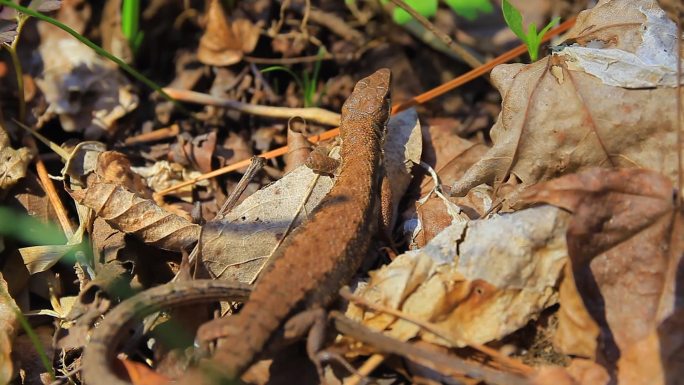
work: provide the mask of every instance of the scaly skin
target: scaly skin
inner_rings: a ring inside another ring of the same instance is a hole
[[[218,350],[209,364],[204,366],[204,371],[214,372],[218,377],[237,378],[253,363],[285,321],[297,311],[329,305],[336,297],[340,288],[347,283],[360,266],[378,227],[382,153],[382,145],[390,109],[389,93],[390,73],[389,69],[382,69],[357,83],[351,95],[343,105],[340,129],[342,165],[338,180],[310,219],[292,234],[292,240],[282,254],[275,258],[271,267],[264,273],[243,309],[236,315],[218,320],[201,327],[197,337],[204,341],[224,336],[226,342]],[[192,381],[180,379],[179,383],[189,385]]]

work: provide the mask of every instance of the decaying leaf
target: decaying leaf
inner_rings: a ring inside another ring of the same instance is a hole
[[[276,182],[250,196],[219,222],[209,222],[204,226],[201,243],[203,260],[206,267],[213,275],[222,279],[250,282],[255,279],[262,266],[282,243],[284,237],[309,215],[332,187],[333,181],[330,177],[317,175],[305,166],[301,166]],[[395,195],[400,198],[407,186],[405,177],[398,177],[402,173],[408,176],[407,166],[409,161],[418,157],[421,146],[420,139],[420,128],[415,110],[409,110],[391,118],[389,124],[385,152],[400,155],[386,159],[388,163],[399,163],[388,167],[394,169],[396,187],[389,186]],[[399,203],[397,198],[392,204]]]
[[[405,341],[418,335],[427,340],[448,346],[462,346],[472,343],[480,344],[501,338],[520,328],[557,300],[556,286],[566,258],[565,233],[568,214],[555,208],[547,206],[504,215],[490,219],[454,224],[446,228],[421,250],[408,252],[398,257],[390,264],[371,274],[371,282],[358,293],[369,301],[383,305],[432,323],[447,336],[448,340],[423,331],[416,325],[389,315],[376,313],[351,306],[348,313],[368,326]]]
[[[254,24],[250,21],[243,18],[231,21],[227,17],[219,0],[211,0],[207,12],[207,27],[200,41],[197,57],[202,62],[209,65],[220,66],[226,66],[234,64],[242,60],[243,54],[250,52],[254,49],[260,35],[260,26]]]
[[[561,316],[559,330],[564,329],[568,341],[561,340],[560,347],[578,346],[577,340],[595,341],[595,356],[610,367],[622,360],[630,361],[629,354],[635,354],[632,350],[649,343],[646,339],[664,324],[664,320],[680,309],[682,304],[681,283],[682,256],[684,252],[684,218],[681,210],[674,205],[672,184],[668,178],[652,171],[633,169],[616,170],[594,169],[578,174],[573,174],[532,187],[524,196],[526,200],[550,203],[572,211],[573,215],[567,234],[568,250],[572,269],[568,279],[573,279],[580,301],[574,300],[570,307],[578,307],[580,302],[600,329],[598,340],[591,328],[583,327],[582,323],[569,323]],[[650,383],[664,383],[651,381],[650,370],[638,374],[642,380],[648,378]],[[622,372],[628,365],[621,365],[619,375],[632,376]],[[660,343],[673,337],[660,337]],[[683,349],[680,341],[678,349]],[[562,301],[561,309],[566,306]]]
[[[453,186],[453,193],[460,196],[481,183],[497,185],[512,175],[527,185],[591,167],[635,167],[656,170],[674,180],[677,174],[676,139],[677,126],[675,82],[665,80],[671,75],[655,76],[640,80],[639,89],[618,87],[596,76],[585,61],[578,64],[573,56],[560,51],[530,65],[515,64],[497,66],[492,73],[492,80],[503,96],[502,111],[491,131],[494,147],[460,179]],[[596,56],[623,51],[623,56],[614,56],[608,67],[624,68],[623,57],[635,57],[657,49],[655,45],[669,47],[670,52],[661,52],[661,56],[667,56],[667,73],[676,72],[676,25],[666,18],[654,0],[609,1],[604,0],[591,10],[584,11],[571,31],[569,43],[576,42],[584,52],[591,48]],[[636,63],[647,69],[664,68],[662,63]],[[604,76],[609,74],[601,65]],[[662,36],[662,42],[653,36]]]
[[[152,201],[138,197],[133,193],[115,184],[107,183],[94,183],[85,189],[70,191],[71,196],[79,203],[95,211],[97,215],[103,218],[113,227],[123,232],[134,235],[144,242],[168,250],[178,252],[189,247],[197,241],[199,237],[200,227],[176,215],[166,212]]]
[[[138,104],[138,97],[133,91],[131,84],[118,70],[114,64],[99,56],[90,48],[48,23],[39,23],[38,26],[42,39],[39,49],[44,65],[42,76],[36,79],[36,83],[44,94],[49,106],[42,121],[54,116],[58,116],[63,129],[68,132],[83,131],[87,139],[96,139],[107,133],[111,134],[117,120],[136,108]]]
[[[33,157],[27,148],[23,147],[17,150],[11,147],[9,138],[4,129],[0,127],[0,191],[6,190],[14,185],[17,181],[25,176],[28,165]]]

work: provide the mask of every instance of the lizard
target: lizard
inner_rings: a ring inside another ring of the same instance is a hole
[[[301,311],[326,308],[337,296],[338,290],[350,280],[361,264],[379,227],[380,195],[382,176],[382,148],[390,111],[390,70],[384,68],[359,81],[343,105],[340,128],[341,148],[341,169],[333,187],[309,219],[293,232],[287,244],[263,274],[242,309],[237,314],[215,320],[200,327],[197,338],[202,342],[220,338],[227,342],[217,348],[213,356],[179,379],[178,384],[212,383],[221,378],[236,379],[255,361],[289,319]],[[113,384],[117,382],[101,382],[95,369],[85,368],[86,364],[106,365],[106,362],[90,360],[91,348],[87,345],[84,356],[84,377],[91,384]],[[100,340],[110,359],[113,344]],[[101,354],[104,349],[101,345],[93,354]],[[119,331],[113,330],[110,337]]]

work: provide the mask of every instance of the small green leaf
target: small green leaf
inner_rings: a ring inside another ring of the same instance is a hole
[[[506,22],[509,27],[515,34],[519,39],[526,43],[527,43],[523,25],[522,20],[522,15],[516,8],[512,6],[508,0],[502,0],[502,10],[504,18]]]
[[[438,0],[404,0],[410,7],[423,16],[429,18],[436,14],[438,4]],[[398,7],[395,7],[393,13],[393,19],[397,24],[402,25],[408,22],[413,19],[410,14]],[[382,0],[383,4],[387,3],[388,0]]]
[[[542,38],[553,26],[557,25],[560,21],[560,17],[556,17],[547,24],[539,33],[539,37]]]
[[[445,0],[446,4],[457,14],[471,21],[476,20],[480,13],[488,14],[493,12],[493,7],[490,0]]]

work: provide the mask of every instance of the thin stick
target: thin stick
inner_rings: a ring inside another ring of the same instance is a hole
[[[75,231],[68,216],[67,211],[62,202],[51,179],[43,161],[38,154],[37,144],[32,136],[26,136],[28,145],[36,155],[35,157],[36,171],[51,204],[55,210],[58,220],[67,240],[72,238]]]
[[[402,0],[389,0],[394,4],[408,13],[425,28],[433,34],[449,47],[453,52],[472,68],[478,68],[482,66],[482,63],[476,58],[466,49],[458,44],[449,36],[438,28],[422,15],[416,11]]]
[[[250,159],[250,164],[245,173],[224,203],[213,220],[222,220],[233,208],[244,191],[257,173],[263,168],[265,161],[262,157],[255,156]]]
[[[223,107],[254,115],[279,119],[288,119],[297,116],[302,117],[309,121],[314,121],[318,123],[330,126],[338,126],[340,122],[340,115],[336,113],[320,108],[296,108],[280,107],[257,105],[216,97],[211,95],[193,91],[178,89],[164,88],[165,92],[177,100],[186,102]]]
[[[393,115],[416,105],[422,104],[446,93],[476,78],[489,71],[495,66],[506,62],[526,52],[528,48],[524,45],[520,45],[496,58],[479,68],[475,69],[448,82],[413,98],[407,101],[394,106],[392,110]],[[202,180],[208,179],[228,173],[247,166],[251,160],[245,159],[234,164],[223,167],[201,176],[178,184],[157,193],[158,196],[162,196],[181,188],[194,184]],[[545,42],[557,35],[566,31],[574,25],[575,18],[566,21],[546,34],[543,40]],[[309,140],[315,143],[319,141],[330,139],[339,135],[339,128],[335,128],[318,135],[310,137]],[[264,159],[269,159],[286,154],[289,148],[286,146],[260,154]]]
[[[437,366],[450,369],[451,371],[467,375],[469,377],[483,380],[488,383],[506,385],[528,385],[529,381],[525,377],[496,370],[474,362],[469,362],[459,357],[448,355],[435,351],[431,351],[409,343],[397,340],[374,331],[348,318],[338,311],[333,311],[330,315],[335,324],[336,329],[341,333],[374,347],[382,352],[394,354],[414,360],[420,364],[433,368]]]
[[[414,324],[447,341],[454,346],[461,345],[451,335],[430,322],[424,321],[412,315],[378,304],[370,302],[363,298],[355,295],[350,291],[348,287],[345,287],[340,290],[340,296],[349,301],[378,312],[389,314]],[[519,370],[523,374],[528,375],[534,372],[534,369],[520,362],[503,355],[496,350],[481,344],[468,341],[462,336],[457,336],[462,342],[475,349],[487,355],[511,368]]]
[[[208,179],[234,171],[249,165],[252,159],[246,159],[202,175],[196,178],[191,179],[161,191],[156,194],[158,196],[162,196],[181,188],[194,184],[202,180]],[[333,138],[339,135],[339,129],[335,128],[318,135],[310,136],[308,140],[315,143]],[[263,153],[259,157],[266,159],[271,159],[286,154],[289,148],[285,146],[280,148]]]
[[[385,359],[385,355],[381,354],[375,353],[368,358],[362,365],[344,384],[347,385],[357,385],[361,383],[365,378],[369,376],[371,372],[377,368]]]

